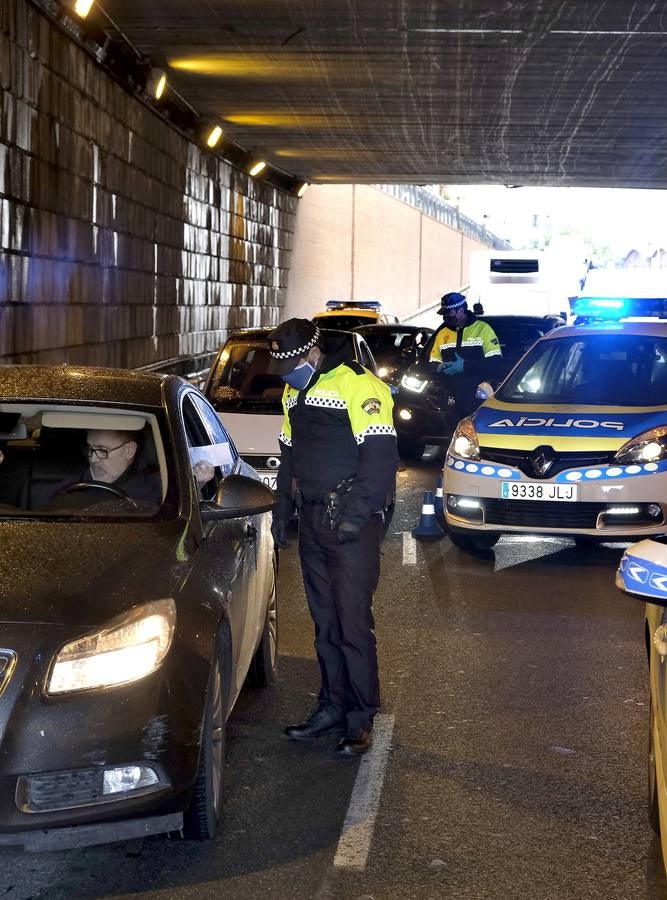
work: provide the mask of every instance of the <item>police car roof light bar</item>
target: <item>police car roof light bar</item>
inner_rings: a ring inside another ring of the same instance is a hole
[[[614,298],[591,296],[581,296],[573,303],[573,313],[580,319],[595,319],[618,320],[632,317],[641,318],[667,318],[667,298],[657,297],[636,297]]]
[[[376,300],[368,301],[356,301],[352,300],[348,301],[344,300],[331,300],[326,302],[326,309],[330,310],[348,308],[359,308],[373,310],[379,310],[381,307],[381,302]]]

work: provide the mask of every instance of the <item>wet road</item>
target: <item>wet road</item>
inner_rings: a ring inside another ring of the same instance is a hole
[[[229,725],[225,835],[209,846],[159,838],[64,853],[32,855],[0,848],[0,893],[11,898],[95,898],[137,896],[156,898],[376,898],[606,898],[612,900],[667,897],[658,844],[650,832],[645,813],[647,688],[641,606],[618,593],[612,582],[620,546],[576,549],[571,541],[503,539],[486,558],[467,556],[446,540],[417,547],[416,564],[404,563],[404,532],[415,526],[424,490],[433,488],[438,462],[429,459],[400,473],[397,508],[385,539],[382,580],[375,602],[383,694],[383,714],[394,726],[367,865],[359,872],[333,866],[359,763],[335,758],[332,739],[312,746],[293,744],[282,737],[282,727],[311,710],[317,685],[311,630],[293,548],[282,557],[280,676],[275,690],[243,692]]]

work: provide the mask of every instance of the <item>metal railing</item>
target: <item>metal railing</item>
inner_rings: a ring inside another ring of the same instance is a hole
[[[500,238],[482,225],[461,213],[458,207],[452,205],[422,186],[402,184],[376,184],[375,187],[391,196],[416,208],[433,218],[496,250],[511,249],[511,245],[505,240]]]

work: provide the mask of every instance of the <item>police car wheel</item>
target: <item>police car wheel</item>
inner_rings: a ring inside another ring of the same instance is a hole
[[[458,532],[449,531],[449,536],[453,544],[459,549],[474,553],[481,553],[489,551],[497,542],[500,536],[499,533],[487,532],[476,535],[463,534]]]
[[[648,759],[648,803],[647,807],[649,823],[654,832],[660,836],[660,825],[657,782],[655,752],[655,748],[653,736],[655,721],[655,715],[653,707],[652,697],[650,701],[649,712]]]

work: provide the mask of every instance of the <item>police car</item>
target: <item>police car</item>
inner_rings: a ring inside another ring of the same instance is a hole
[[[363,325],[380,324],[394,324],[399,322],[398,316],[383,310],[382,303],[377,300],[359,301],[331,300],[326,303],[325,310],[313,316],[312,320],[321,328],[350,330]]]
[[[579,324],[560,328],[543,336],[517,364],[494,395],[490,385],[483,386],[478,396],[487,398],[472,416],[459,422],[444,463],[445,514],[451,540],[459,547],[470,550],[491,548],[502,533],[550,534],[602,540],[663,534],[667,527],[667,306],[664,297],[623,298],[582,295],[574,307]]]
[[[648,745],[647,764],[648,800],[647,809],[649,823],[661,840],[663,862],[667,868],[667,669],[664,663],[667,658],[667,545],[649,540],[643,540],[627,548],[620,563],[616,578],[617,587],[631,597],[646,602],[645,608],[644,627],[648,666],[650,697],[648,713]]]

